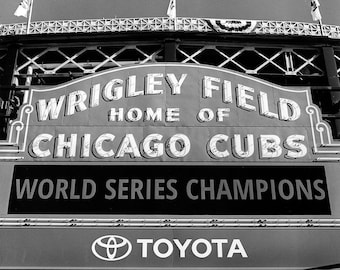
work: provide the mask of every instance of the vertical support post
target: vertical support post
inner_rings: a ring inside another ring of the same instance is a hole
[[[329,86],[339,88],[340,84],[337,72],[337,67],[334,54],[334,50],[332,46],[326,46],[322,48],[322,50],[325,64],[326,72],[328,83]],[[335,108],[340,108],[340,92],[338,91],[334,91],[330,93],[330,102],[332,107]],[[340,119],[336,119],[335,122],[336,131],[335,132],[338,138],[339,136],[340,138]],[[333,113],[339,113],[339,111],[335,112],[332,108]]]
[[[329,86],[336,87],[340,87],[340,83],[338,78],[336,61],[335,60],[334,51],[333,47],[329,46],[326,46],[322,48],[325,64],[326,71],[327,75],[327,78]],[[338,102],[340,99],[340,93],[338,93]]]
[[[9,101],[11,97],[12,92],[11,94],[10,86],[12,86],[12,83],[18,55],[18,49],[17,45],[13,45],[8,48],[8,50],[7,54],[4,59],[4,63],[3,67],[4,69],[3,78],[1,78],[1,84],[5,88],[0,90],[0,99],[6,104],[8,104],[3,109],[5,110],[9,108],[5,108],[9,103]],[[5,139],[7,135],[7,130],[8,120],[10,120],[6,117],[6,114],[1,114],[0,121],[0,139]]]
[[[33,4],[34,0],[31,0],[29,8],[29,11],[27,23],[27,31],[26,33],[27,35],[30,34],[30,27],[32,16]]]
[[[321,19],[318,21],[319,23],[321,34],[323,36],[325,36],[325,33],[324,33],[322,20]]]
[[[164,42],[164,61],[167,62],[177,62],[176,50],[177,48],[177,41],[174,39],[165,39]]]
[[[294,75],[294,65],[292,55],[292,49],[285,49],[285,54],[284,52],[286,64],[286,75]]]

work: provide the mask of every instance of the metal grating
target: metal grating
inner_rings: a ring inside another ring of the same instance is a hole
[[[76,46],[68,47],[64,45],[52,47],[35,48],[29,47],[20,49],[16,68],[14,73],[17,80],[17,85],[52,85],[60,83],[89,74],[101,71],[109,68],[135,64],[142,64],[150,62],[163,62],[164,45],[160,42],[137,45],[125,44]],[[319,78],[324,76],[323,60],[319,50],[315,48],[293,48],[263,47],[246,47],[231,45],[205,45],[180,43],[176,48],[177,61],[183,63],[205,64],[235,70],[240,72],[258,76],[269,76],[273,75],[283,77],[288,76],[303,78],[310,77]]]
[[[17,65],[14,73],[17,79],[17,85],[36,85],[43,84],[52,85],[64,82],[74,78],[101,71],[109,68],[135,64],[143,64],[149,62],[154,62],[162,57],[162,46],[159,44],[145,44],[141,45],[108,45],[69,47],[64,47],[60,46],[56,47],[40,48],[20,48]]]
[[[244,73],[260,75],[263,74],[270,75],[275,74],[301,76],[323,76],[324,74],[319,50],[306,48],[302,49],[283,48],[230,47],[213,45],[195,46],[180,45],[177,50],[179,52],[182,63],[192,63],[213,65],[222,68],[226,68],[239,71]]]

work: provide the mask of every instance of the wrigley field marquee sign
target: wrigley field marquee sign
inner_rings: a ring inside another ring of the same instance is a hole
[[[332,210],[325,168],[321,166],[311,166],[310,162],[337,159],[340,148],[331,138],[329,126],[321,120],[319,110],[311,101],[310,89],[287,89],[240,73],[208,66],[185,64],[164,63],[123,67],[105,71],[57,86],[30,90],[26,95],[17,120],[11,123],[8,143],[0,145],[0,154],[3,159],[18,159],[11,174],[12,180],[7,214],[65,214],[198,215],[332,215]]]
[[[233,71],[207,66],[187,64],[164,63],[133,66],[112,69],[88,76],[54,87],[35,88],[26,93],[23,105],[18,114],[18,119],[11,122],[7,141],[0,144],[0,159],[7,159],[47,161],[102,161],[106,162],[131,161],[154,162],[165,161],[169,162],[184,161],[250,162],[265,161],[285,162],[331,160],[340,152],[340,145],[333,143],[329,126],[321,120],[319,109],[312,103],[310,89],[288,89]]]
[[[312,103],[310,89],[284,88],[247,75],[220,68],[193,64],[162,63],[122,67],[104,71],[56,86],[33,88],[26,92],[16,120],[10,121],[8,139],[0,143],[0,211],[3,227],[0,231],[0,268],[73,269],[91,268],[96,269],[232,269],[236,268],[277,269],[315,269],[338,265],[340,248],[338,220],[340,215],[339,180],[339,165],[328,161],[339,161],[340,145],[333,141],[330,128],[322,119],[318,107]],[[313,227],[313,222],[320,222],[320,228]],[[323,220],[330,220],[323,229]]]

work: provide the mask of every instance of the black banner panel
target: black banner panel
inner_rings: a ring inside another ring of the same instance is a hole
[[[115,166],[49,165],[16,165],[14,171],[8,213],[13,214],[129,214],[148,215],[152,214],[175,215],[330,215],[331,213],[324,167],[320,166],[148,166]]]

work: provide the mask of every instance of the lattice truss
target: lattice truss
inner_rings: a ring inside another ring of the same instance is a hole
[[[180,61],[183,63],[190,63],[214,65],[222,68],[226,68],[250,74],[283,75],[308,76],[323,76],[324,74],[322,62],[318,49],[309,49],[305,48],[301,49],[287,48],[241,47],[233,47],[209,45],[203,46],[192,46],[182,45],[178,47],[178,51],[180,54]]]
[[[339,78],[340,76],[340,48],[335,48],[334,53],[334,55],[337,67],[337,72]]]
[[[23,48],[19,50],[18,64],[15,73],[18,85],[51,84],[57,84],[78,77],[98,72],[110,68],[125,66],[127,65],[142,64],[149,62],[155,62],[162,56],[162,46],[158,44],[130,45],[97,46],[71,47],[28,48]]]
[[[143,64],[149,62],[162,62],[164,53],[163,44],[149,44],[135,45],[131,44],[117,45],[106,45],[75,47],[21,48],[19,54],[15,75],[18,85],[55,84],[110,68],[136,64]],[[177,47],[177,61],[183,63],[187,63],[206,64],[234,70],[253,75],[306,76],[320,77],[324,75],[324,70],[322,58],[318,49],[314,48],[278,48],[256,47],[237,47],[225,45],[205,45],[179,44]]]

